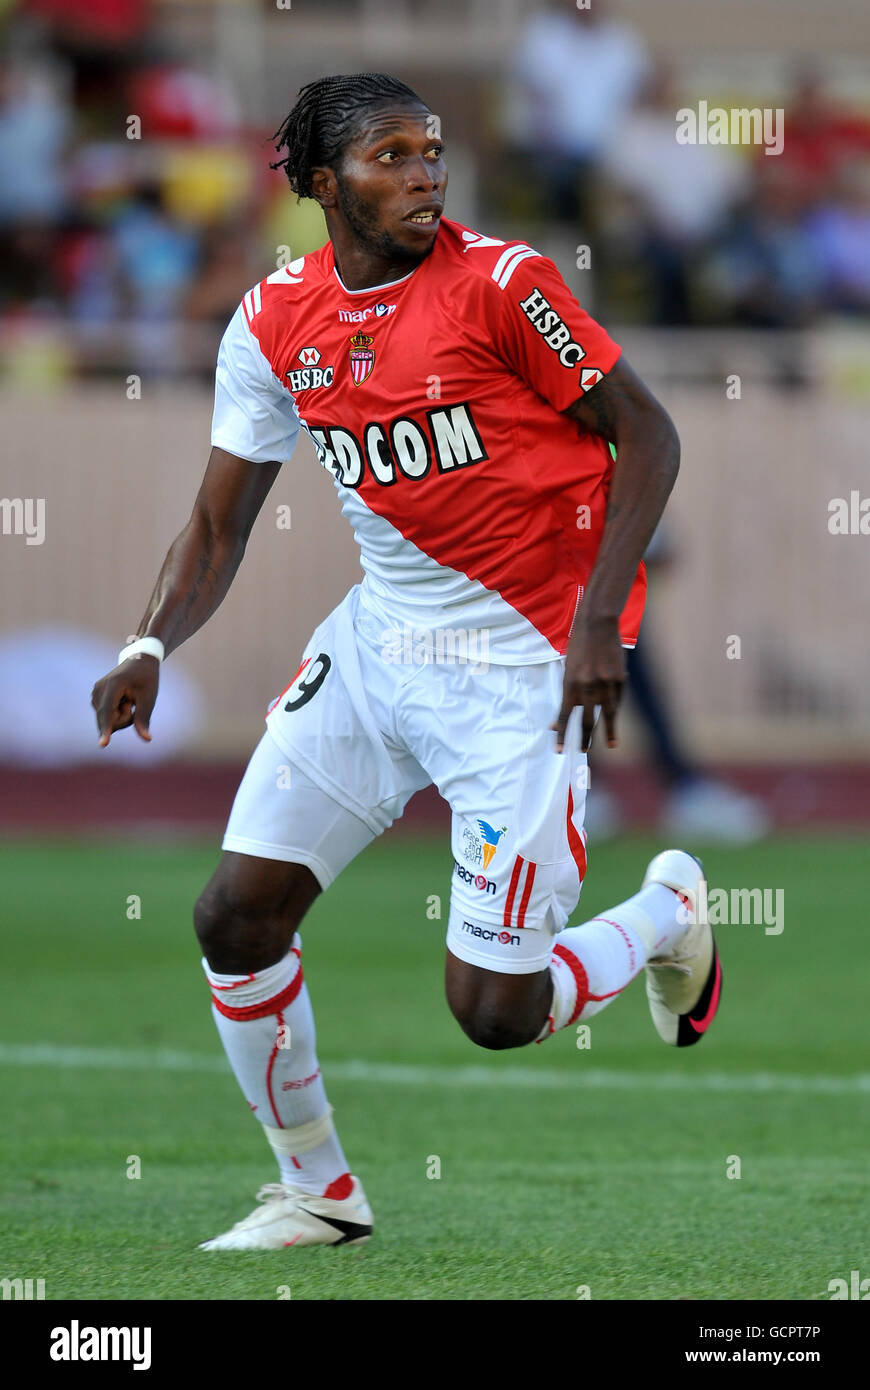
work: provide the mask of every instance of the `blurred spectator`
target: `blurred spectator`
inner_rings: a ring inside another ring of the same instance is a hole
[[[161,186],[155,183],[142,185],[120,213],[115,224],[113,237],[118,253],[119,268],[132,316],[141,320],[156,320],[177,316],[186,285],[195,270],[197,259],[197,240],[193,232],[176,223],[166,214]]]
[[[0,308],[20,312],[28,303],[50,308],[57,298],[52,259],[55,246],[56,226],[66,207],[66,192],[63,172],[71,126],[70,114],[58,76],[49,66],[0,67]]]
[[[843,109],[828,97],[817,73],[805,69],[797,76],[793,93],[787,100],[785,122],[786,136],[782,153],[776,158],[776,164],[789,170],[808,203],[825,195],[834,182],[842,165],[861,156],[870,161],[870,121],[858,112]],[[775,162],[759,154],[759,163],[763,166]]]
[[[184,305],[185,315],[192,319],[209,323],[222,332],[244,295],[254,282],[263,267],[254,263],[243,222],[226,222],[214,226],[207,231],[203,241],[198,272],[189,289]]]
[[[129,109],[140,116],[143,130],[149,138],[165,138],[207,139],[235,134],[239,128],[240,114],[235,94],[229,85],[213,74],[201,71],[186,63],[177,62],[146,67],[134,75],[129,86]]]
[[[555,0],[545,10],[534,15],[521,32],[506,90],[505,131],[509,143],[527,159],[529,177],[539,185],[547,216],[574,223],[588,215],[588,181],[642,83],[648,67],[643,43],[629,26],[608,17],[606,0],[597,0],[590,10],[579,10],[574,0]]]
[[[772,820],[761,800],[741,792],[704,769],[693,754],[674,719],[671,690],[658,658],[651,607],[649,603],[637,647],[626,653],[627,693],[639,716],[650,762],[666,794],[658,821],[662,831],[678,840],[682,837],[726,844],[749,844],[768,834]],[[619,803],[607,785],[607,759],[596,754],[586,809],[586,823],[590,836],[602,841],[622,832],[623,818]],[[670,525],[664,519],[656,529],[644,558],[651,584],[672,566],[678,554]]]
[[[152,0],[19,0],[18,9],[28,27],[35,23],[42,43],[57,61],[61,61],[71,72],[75,103],[80,121],[96,132],[118,130],[124,121],[123,90],[127,74],[132,66],[144,60]]]
[[[834,310],[852,314],[870,312],[870,162],[854,161],[840,167],[829,198],[820,205],[809,220],[808,232],[814,252],[819,262],[827,304]]]
[[[22,0],[21,8],[27,13],[47,21],[52,27],[58,39],[78,47],[116,48],[134,43],[143,34],[151,6],[151,0]]]
[[[819,309],[823,286],[821,268],[810,230],[804,186],[789,167],[774,158],[766,161],[772,168],[757,165],[750,195],[742,202],[722,236],[710,263],[708,284],[722,317],[755,328],[796,328],[808,324]]]
[[[50,223],[62,216],[66,202],[63,171],[71,125],[69,109],[56,74],[46,67],[4,67],[0,69],[0,224],[31,222]]]
[[[605,279],[617,275],[629,260],[648,308],[645,315],[643,305],[633,305],[634,317],[647,317],[656,323],[689,324],[693,318],[690,278],[701,250],[709,243],[729,214],[748,177],[745,163],[730,146],[679,145],[675,138],[675,113],[682,103],[674,95],[670,74],[662,67],[651,75],[635,108],[625,117],[606,150],[603,163],[608,183],[600,254],[605,263]],[[621,206],[620,195],[627,195]]]

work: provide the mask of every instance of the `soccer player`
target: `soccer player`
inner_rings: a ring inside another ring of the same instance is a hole
[[[401,815],[413,792],[433,782],[452,809],[453,881],[447,933],[446,991],[449,1007],[470,1040],[491,1050],[523,1046],[597,1015],[644,968],[653,1023],[664,1042],[683,1047],[702,1037],[718,1007],[721,973],[710,926],[694,919],[702,866],[679,849],[654,858],[637,893],[592,921],[568,927],[585,873],[585,764],[599,707],[607,745],[614,748],[626,648],[635,644],[646,587],[641,559],[678,472],[678,441],[672,423],[604,330],[580,308],[552,262],[524,243],[482,235],[442,217],[447,177],[438,117],[403,83],[385,74],[326,77],[305,87],[276,138],[290,187],[323,207],[329,236],[326,246],[270,274],[246,294],[224,336],[218,357],[211,457],[190,520],[170,549],[140,627],[93,693],[101,745],[130,724],[147,741],[162,660],[216,611],[241,561],[254,519],[303,430],[311,437],[359,542],[365,577],[314,632],[292,681],[273,704],[233,805],[219,866],[196,904],[195,921],[217,1026],[234,1073],[276,1156],[281,1181],[264,1186],[254,1213],[201,1247],[214,1250],[352,1243],[369,1238],[374,1217],[339,1143],[316,1055],[313,1012],[302,973],[299,925],[312,902],[359,852]]]

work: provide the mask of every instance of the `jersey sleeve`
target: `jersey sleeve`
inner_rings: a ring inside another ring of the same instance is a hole
[[[241,304],[224,333],[219,350],[215,382],[215,398],[211,437],[212,445],[253,463],[283,462],[292,457],[300,431],[300,423],[294,398],[274,374],[247,322]]]
[[[517,375],[558,411],[563,411],[605,376],[617,362],[622,350],[585,310],[571,293],[554,262],[544,256],[528,255],[516,257],[499,280],[494,279],[499,288],[496,342],[500,354]]]

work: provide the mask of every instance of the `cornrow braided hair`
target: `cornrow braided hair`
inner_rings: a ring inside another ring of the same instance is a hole
[[[283,124],[273,137],[276,151],[287,150],[285,158],[270,165],[272,169],[284,168],[292,190],[301,198],[313,196],[311,174],[313,168],[324,166],[336,167],[346,146],[354,136],[366,113],[385,105],[427,105],[412,89],[398,79],[382,72],[322,77],[300,88],[296,103]]]

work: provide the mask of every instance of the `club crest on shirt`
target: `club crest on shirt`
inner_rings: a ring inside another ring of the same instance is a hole
[[[360,331],[350,337],[350,348],[349,353],[353,383],[358,386],[364,382],[370,375],[373,369],[375,358],[373,346],[374,338]]]

